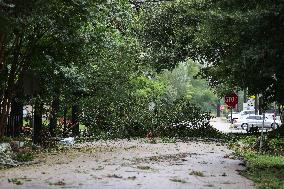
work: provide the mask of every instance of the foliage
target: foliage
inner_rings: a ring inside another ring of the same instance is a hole
[[[32,152],[20,152],[22,151],[15,153],[14,157],[13,159],[17,161],[22,162],[32,161],[34,158],[34,156]]]
[[[140,18],[142,27],[140,29],[142,43],[145,48],[146,59],[150,61],[157,70],[161,70],[164,68],[174,68],[180,61],[184,61],[189,57],[196,60],[203,65],[202,71],[200,75],[210,81],[211,85],[215,87],[220,95],[223,95],[229,91],[248,88],[250,94],[261,94],[264,101],[263,107],[274,101],[283,104],[283,63],[283,55],[283,34],[283,1],[234,1],[229,2],[224,0],[210,1],[190,1],[183,0],[179,1],[173,1],[157,4],[151,8],[145,5],[143,13]]]
[[[11,142],[13,139],[10,137],[9,137],[4,136],[0,138],[0,142],[7,143]]]
[[[196,54],[191,43],[194,41],[194,35],[198,28],[198,24],[199,20],[197,11],[191,5],[191,1],[172,1],[148,6],[146,5],[143,10],[139,18],[140,26],[139,31],[140,35],[140,39],[143,45],[145,53],[144,60],[147,61],[156,68],[157,71],[160,71],[164,69],[171,69],[175,67],[180,61],[184,61],[188,57],[194,57]]]
[[[192,60],[187,61],[179,64],[176,68],[171,71],[167,70],[164,70],[161,75],[161,80],[167,83],[167,88],[168,92],[165,98],[171,102],[177,99],[181,98],[185,98],[189,100],[193,104],[201,108],[201,110],[207,112],[216,110],[215,104],[217,100],[217,97],[209,87],[209,83],[205,80],[197,77],[196,76],[200,70],[200,65]]]
[[[39,101],[49,107],[49,131],[52,137],[57,131],[62,132],[59,128],[55,128],[57,117],[65,116],[70,119],[72,112],[70,110],[73,105],[78,105],[80,109],[80,120],[88,129],[89,135],[95,135],[105,137],[137,137],[145,136],[151,130],[156,135],[167,135],[184,137],[188,134],[206,135],[211,132],[204,133],[207,128],[214,133],[216,132],[204,120],[210,119],[209,114],[201,112],[211,110],[211,104],[215,101],[215,97],[207,88],[205,80],[193,80],[200,67],[190,60],[182,64],[174,70],[162,70],[163,61],[176,63],[188,56],[187,41],[193,40],[193,33],[197,28],[185,36],[178,27],[185,23],[196,27],[196,19],[187,20],[176,16],[175,7],[165,6],[171,13],[169,16],[163,17],[164,21],[173,16],[173,22],[180,21],[174,31],[176,35],[170,39],[162,38],[171,43],[170,48],[163,48],[158,44],[154,44],[156,48],[148,48],[141,37],[148,41],[155,43],[151,36],[146,35],[148,31],[154,32],[156,26],[164,27],[155,22],[160,21],[151,18],[151,13],[143,10],[139,13],[134,10],[127,0],[117,1],[72,1],[54,0],[50,1],[12,2],[4,0],[5,8],[1,12],[0,23],[9,22],[2,31],[5,35],[5,40],[0,46],[5,48],[3,57],[4,67],[1,73],[1,105],[8,110],[10,101],[17,95],[27,91],[21,89],[27,75],[39,86],[27,95],[19,95],[25,103],[34,104]],[[191,129],[185,133],[181,130],[175,133],[175,129],[169,127],[173,124],[179,124],[186,121],[191,122]],[[183,9],[179,12],[194,15],[193,9]],[[161,66],[154,70],[149,66],[153,63]],[[0,123],[6,120],[2,113]],[[176,50],[174,54],[169,53],[171,48]],[[155,26],[149,25],[147,21],[154,22]],[[161,35],[170,32],[165,30]],[[174,48],[180,43],[180,48]],[[165,29],[171,30],[169,25]],[[46,131],[45,136],[50,136]],[[186,24],[184,28],[190,28]],[[146,29],[143,34],[142,28]]]
[[[262,152],[266,154],[279,155],[283,155],[284,153],[283,145],[284,141],[283,137],[278,137],[267,135],[269,136],[264,137],[263,142],[263,147]],[[259,143],[260,137],[252,136],[247,136],[240,139],[238,139],[238,141],[236,145],[237,146],[236,150],[241,153],[248,152],[246,151],[251,151],[258,152],[259,150]]]

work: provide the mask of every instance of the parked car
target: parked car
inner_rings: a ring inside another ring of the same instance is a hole
[[[255,111],[253,110],[244,110],[240,112],[233,112],[232,114],[232,118],[233,120],[240,119],[243,117],[247,117],[245,116],[255,114]],[[231,123],[231,114],[229,114],[227,118],[229,123],[230,121]]]
[[[277,119],[277,117],[279,114],[277,110],[273,109],[270,109],[265,111],[265,116],[272,119]]]
[[[263,122],[263,116],[261,115],[249,115],[245,117],[240,118],[242,119],[237,119],[234,121],[234,125],[235,127],[243,129],[248,131],[251,127],[255,127],[262,128]],[[268,117],[265,117],[264,124],[264,128],[270,128],[274,129],[278,128],[281,124],[282,123],[278,120],[275,120]]]

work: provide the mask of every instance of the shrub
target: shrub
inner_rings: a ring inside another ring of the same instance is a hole
[[[32,152],[17,152],[14,157],[13,159],[17,160],[15,161],[23,162],[32,161],[34,158],[34,156]]]

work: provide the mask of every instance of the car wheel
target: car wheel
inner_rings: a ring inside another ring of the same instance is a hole
[[[280,126],[276,123],[273,123],[272,122],[271,127],[273,130],[278,128]]]
[[[247,123],[243,123],[241,126],[243,130],[249,131],[248,130],[248,124]]]

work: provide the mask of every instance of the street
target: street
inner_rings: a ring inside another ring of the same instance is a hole
[[[44,189],[63,188],[102,189],[106,188],[127,189],[139,188],[148,189],[189,189],[214,188],[218,189],[222,188],[227,189],[253,189],[253,183],[249,180],[239,175],[237,171],[245,169],[242,161],[235,158],[227,147],[220,143],[216,143],[200,140],[196,141],[165,143],[158,141],[155,143],[151,143],[145,139],[137,140],[99,141],[91,143],[77,144],[65,152],[55,152],[47,154],[45,153],[38,157],[39,163],[34,165],[18,167],[0,171],[0,189]]]

